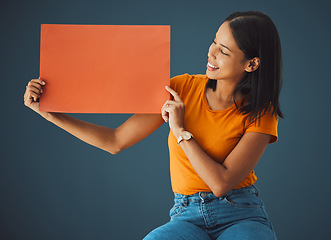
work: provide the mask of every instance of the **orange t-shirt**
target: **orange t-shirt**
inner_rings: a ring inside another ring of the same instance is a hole
[[[239,141],[245,132],[259,132],[272,135],[269,143],[275,142],[278,138],[277,129],[278,119],[270,114],[263,115],[260,120],[260,126],[248,121],[247,115],[240,114],[237,110],[235,104],[224,110],[211,110],[206,98],[206,93],[205,88],[209,78],[205,75],[200,74],[194,75],[184,74],[171,78],[170,83],[170,87],[178,93],[185,105],[185,114],[184,121],[185,129],[193,134],[194,138],[203,150],[212,158],[221,164]],[[212,191],[203,181],[196,172],[182,149],[177,143],[177,140],[170,129],[168,138],[170,161],[170,168],[171,180],[173,192],[188,195],[196,193],[200,191]],[[254,184],[257,179],[253,169],[249,175],[235,188],[240,188]]]

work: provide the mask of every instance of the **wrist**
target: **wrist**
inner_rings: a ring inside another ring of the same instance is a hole
[[[177,143],[178,145],[183,141],[189,141],[192,137],[193,139],[193,134],[185,130],[185,132],[184,130],[181,134],[177,139]]]
[[[179,127],[179,128],[173,131],[174,135],[175,135],[176,139],[178,139],[180,135],[181,135],[184,130],[185,132],[185,128],[183,127]]]

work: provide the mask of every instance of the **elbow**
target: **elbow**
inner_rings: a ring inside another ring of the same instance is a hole
[[[113,155],[117,154],[122,151],[122,149],[118,147],[117,148],[113,147],[109,148],[111,149],[108,148],[107,152],[108,152]]]
[[[219,198],[223,196],[224,195],[226,194],[222,191],[214,189],[213,191],[212,191],[215,196]]]
[[[122,148],[118,146],[111,145],[111,147],[108,147],[106,151],[113,155],[117,154],[122,151]]]
[[[117,154],[121,151],[119,150],[112,150],[114,149],[108,151],[108,152],[113,155]]]
[[[230,191],[233,189],[227,184],[223,183],[220,183],[216,185],[212,190],[213,194],[217,197],[219,198],[224,196],[225,195]]]
[[[106,146],[106,151],[113,155],[117,154],[123,150],[122,146],[120,146],[119,142],[116,137],[116,129],[111,129],[111,135],[110,133],[111,138],[107,141]]]
[[[214,190],[213,193],[215,196],[219,198],[225,196],[223,195],[227,195],[225,194],[229,192],[230,191],[218,190]]]

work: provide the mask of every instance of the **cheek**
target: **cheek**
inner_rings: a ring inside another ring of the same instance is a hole
[[[240,65],[232,59],[228,58],[230,57],[225,56],[223,57],[219,57],[218,61],[221,67],[222,66],[223,66],[227,68],[228,69],[233,69],[231,70],[239,69],[240,67]]]
[[[238,64],[238,63],[228,59],[222,58],[221,58],[217,60],[217,65],[220,69],[220,74],[230,75],[232,76],[236,76],[242,72],[243,70],[242,65]]]
[[[245,70],[245,66],[239,61],[237,61],[233,63],[233,69],[239,72],[243,72]]]
[[[217,56],[217,61],[216,59],[217,65],[218,66],[221,68],[225,68],[224,67],[228,68],[231,64],[229,64],[229,62],[227,60],[220,56]]]

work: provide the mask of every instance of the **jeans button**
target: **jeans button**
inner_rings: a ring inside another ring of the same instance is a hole
[[[201,195],[201,197],[205,198],[206,197],[208,193],[206,192],[202,192]]]

